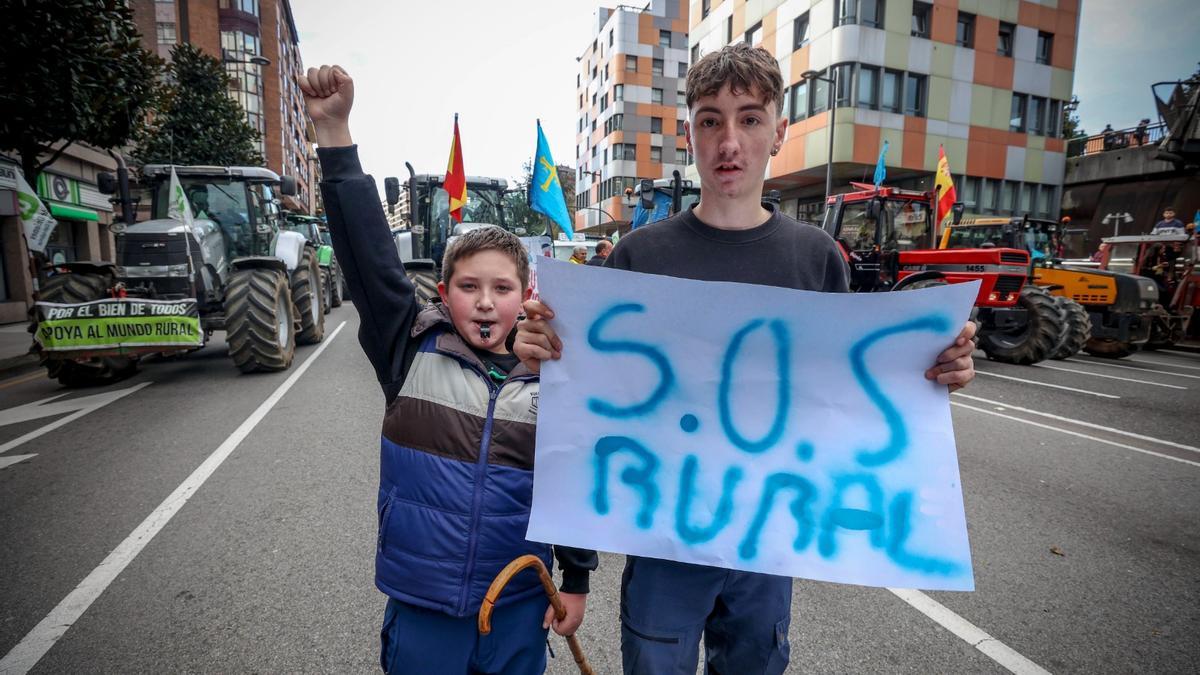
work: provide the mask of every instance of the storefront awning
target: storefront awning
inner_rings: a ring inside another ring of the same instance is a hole
[[[77,220],[91,221],[95,222],[99,220],[99,215],[97,211],[81,207],[53,202],[48,202],[51,214],[56,217]]]

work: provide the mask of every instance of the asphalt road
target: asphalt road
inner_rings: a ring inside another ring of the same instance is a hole
[[[101,389],[70,391],[35,375],[0,382],[0,656],[13,672],[328,672],[377,672],[378,632],[384,601],[372,584],[380,393],[356,341],[357,317],[349,303],[326,317],[329,332],[345,324],[325,345],[301,348],[290,372],[241,377],[218,340],[187,358],[146,363],[135,378]],[[804,581],[795,582],[790,673],[849,673],[1076,672],[1200,672],[1200,388],[1200,355],[1156,351],[1115,363],[1083,356],[1030,368],[978,361],[978,380],[952,401],[977,588],[973,593],[916,594]],[[598,673],[619,673],[618,594],[621,556],[604,555],[580,638]],[[564,643],[556,637],[550,673],[576,673]],[[214,453],[228,455],[202,483],[195,475]],[[147,519],[166,502],[174,517]]]

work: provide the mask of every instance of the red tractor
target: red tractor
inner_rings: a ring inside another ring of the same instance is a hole
[[[934,218],[936,193],[850,183],[857,191],[829,196],[822,228],[837,240],[851,269],[851,289],[857,292],[890,291],[977,280],[982,281],[976,303],[975,320],[980,324],[979,345],[992,360],[1031,365],[1052,355],[1064,332],[1064,318],[1047,291],[1026,284],[1030,261],[1027,251],[1008,248],[989,248],[938,250]],[[955,204],[954,219],[961,219],[962,205]]]

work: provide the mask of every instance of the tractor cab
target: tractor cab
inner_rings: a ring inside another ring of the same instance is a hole
[[[1009,248],[1024,250],[1030,254],[1034,266],[1051,264],[1054,260],[1082,255],[1079,236],[1087,230],[1069,228],[1069,218],[1059,222],[1051,220],[1032,218],[1027,215],[1020,217],[988,217],[966,218],[947,227],[940,238],[938,249]]]
[[[700,188],[691,181],[681,177],[680,172],[676,169],[670,179],[660,179],[656,180],[644,179],[635,187],[626,189],[625,206],[636,209],[630,225],[632,229],[665,219],[694,206],[700,200]]]

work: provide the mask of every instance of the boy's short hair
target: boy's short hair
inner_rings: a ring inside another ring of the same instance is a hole
[[[782,114],[783,84],[782,75],[777,61],[768,51],[760,47],[753,47],[743,42],[739,42],[703,56],[687,73],[686,102],[690,109],[698,99],[717,94],[727,83],[734,93],[739,94],[757,91],[765,105],[775,104],[776,115]]]
[[[484,251],[495,250],[511,258],[515,266],[523,291],[529,286],[529,263],[527,253],[520,239],[514,234],[497,226],[487,226],[471,230],[459,236],[447,247],[442,260],[442,282],[449,284],[457,262],[471,255]]]

